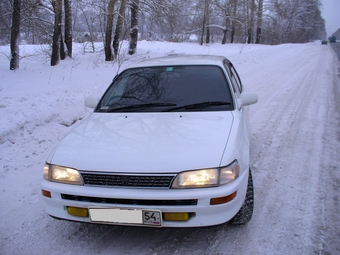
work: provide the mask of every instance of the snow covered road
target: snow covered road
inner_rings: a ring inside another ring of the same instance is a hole
[[[9,60],[0,57],[0,208],[0,254],[150,254],[340,254],[340,78],[340,65],[335,54],[329,46],[322,46],[319,42],[306,44],[290,44],[275,46],[251,45],[219,45],[201,46],[194,44],[143,43],[138,44],[140,54],[126,61],[126,65],[138,58],[151,57],[173,53],[196,53],[225,55],[234,63],[247,90],[259,94],[259,103],[250,107],[252,165],[255,193],[255,208],[252,220],[244,226],[232,226],[228,224],[204,228],[182,229],[162,229],[93,225],[54,220],[46,215],[40,194],[40,183],[44,161],[57,142],[69,131],[73,122],[85,117],[90,113],[83,105],[82,100],[89,92],[101,94],[115,74],[116,66],[100,61],[97,55],[77,55],[73,61],[69,60],[54,68],[30,59],[24,59],[21,69],[14,73],[9,71]]]

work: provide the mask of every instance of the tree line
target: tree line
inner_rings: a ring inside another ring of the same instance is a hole
[[[159,40],[173,42],[193,41],[202,45],[212,43],[252,43],[265,44],[302,43],[326,37],[325,26],[320,9],[322,5],[321,0],[23,0],[1,0],[0,5],[0,45],[10,44],[11,53],[10,70],[18,69],[20,56],[19,49],[19,44],[46,44],[51,45],[51,65],[57,65],[59,61],[68,57],[72,57],[72,42],[79,42],[88,43],[94,52],[94,42],[103,41],[106,61],[115,61],[119,52],[119,47],[122,40],[129,41],[129,54],[134,54],[137,49],[138,40]]]

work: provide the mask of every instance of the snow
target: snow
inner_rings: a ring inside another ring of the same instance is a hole
[[[87,53],[84,44],[74,45],[74,58],[61,61],[59,65],[51,67],[43,46],[21,46],[20,70],[9,71],[9,47],[0,46],[0,193],[0,254],[201,254],[340,254],[340,206],[339,201],[340,179],[340,131],[339,126],[340,114],[340,65],[331,47],[322,45],[318,42],[303,44],[288,44],[275,46],[232,44],[215,44],[201,46],[195,43],[138,42],[137,55],[127,56],[127,43],[123,46],[117,63],[105,62],[101,43],[96,45],[97,53]],[[224,55],[230,59],[238,71],[247,90],[258,94],[260,102],[250,107],[251,119],[251,155],[255,194],[255,206],[253,218],[246,226],[233,226],[226,224],[214,227],[186,229],[164,229],[93,225],[55,220],[46,215],[41,195],[40,184],[44,162],[51,151],[74,124],[90,115],[92,111],[84,106],[84,98],[89,95],[101,96],[115,75],[124,68],[141,59],[162,56],[170,54],[207,54]]]

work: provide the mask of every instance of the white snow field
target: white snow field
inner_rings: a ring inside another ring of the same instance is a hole
[[[58,66],[50,67],[48,57],[42,55],[42,46],[21,46],[20,70],[9,71],[9,47],[0,46],[0,251],[2,255],[41,254],[193,254],[245,254],[340,254],[340,88],[340,65],[335,54],[329,45],[323,45],[319,42],[303,44],[289,44],[274,46],[230,44],[225,45],[217,44],[201,46],[194,43],[171,43],[138,41],[138,54],[131,56],[127,55],[127,46],[123,45],[118,63],[105,62],[101,43],[97,45],[97,53],[84,53],[84,45],[74,45],[74,58],[61,61]],[[90,94],[101,95],[118,71],[143,58],[162,56],[171,54],[200,54],[223,55],[230,59],[238,71],[246,89],[258,94],[260,102],[250,107],[251,137],[251,156],[255,193],[255,207],[252,220],[244,226],[234,226],[227,224],[205,228],[171,229],[145,228],[86,224],[56,220],[46,215],[41,195],[40,184],[44,162],[50,152],[62,137],[72,129],[72,124],[90,115],[92,111],[84,106],[84,98]]]

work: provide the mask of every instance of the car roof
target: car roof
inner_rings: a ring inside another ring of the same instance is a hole
[[[212,65],[223,66],[223,62],[225,61],[229,62],[226,58],[222,56],[210,55],[170,55],[168,56],[155,58],[145,59],[135,63],[128,67],[131,68],[151,66],[165,66],[186,65]]]

